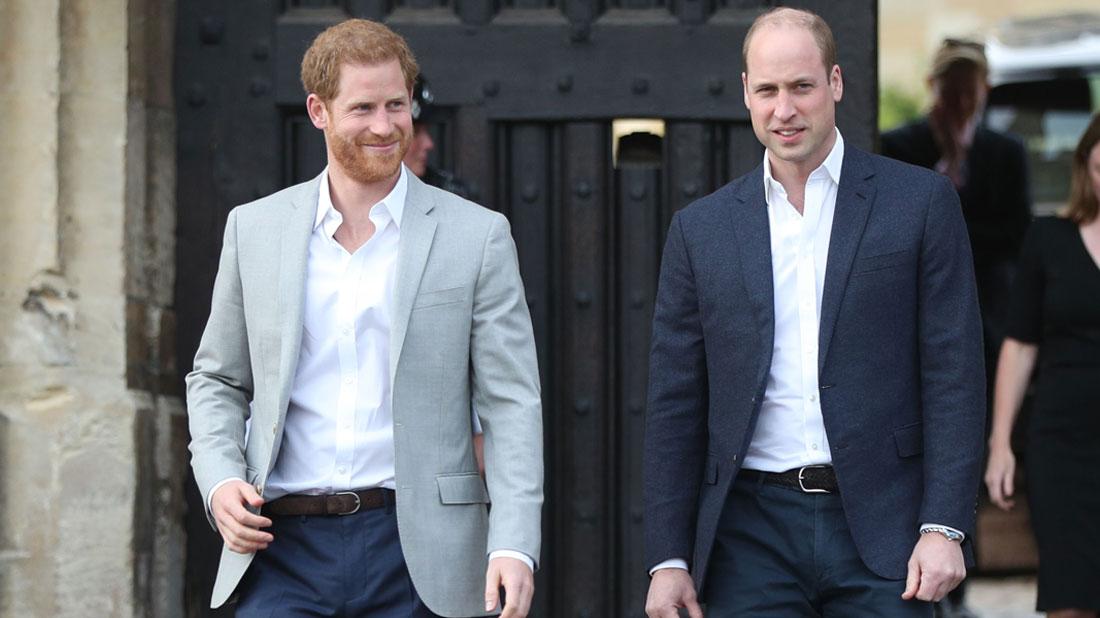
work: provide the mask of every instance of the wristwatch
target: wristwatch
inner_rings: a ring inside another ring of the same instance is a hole
[[[964,537],[960,532],[943,526],[925,526],[920,529],[920,534],[937,533],[941,534],[950,541],[955,542],[962,542]]]

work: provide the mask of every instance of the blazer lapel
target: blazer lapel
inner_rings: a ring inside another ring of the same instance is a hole
[[[401,224],[395,278],[390,340],[390,380],[392,384],[395,377],[413,304],[428,258],[434,237],[437,222],[429,213],[434,209],[434,199],[424,183],[410,173],[408,177],[408,190]]]
[[[770,230],[764,190],[763,164],[746,177],[736,194],[731,215],[742,267],[743,282],[755,309],[755,315],[764,348],[769,357],[774,340],[774,289],[770,242]]]
[[[868,155],[852,147],[846,147],[837,196],[828,254],[819,327],[819,372],[823,369],[831,340],[855,255],[864,232],[875,195],[875,187],[871,180],[874,175]]]
[[[321,176],[317,176],[295,193],[280,216],[285,217],[278,247],[279,273],[276,297],[277,319],[281,325],[278,367],[279,401],[278,410],[284,411],[287,407],[297,365],[301,345],[309,242],[316,216]]]

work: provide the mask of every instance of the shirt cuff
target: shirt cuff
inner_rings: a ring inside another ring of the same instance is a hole
[[[648,572],[651,577],[657,570],[671,568],[686,570],[688,570],[688,565],[684,559],[675,558],[664,561],[656,565]]]
[[[212,506],[211,501],[213,496],[219,488],[231,481],[239,481],[244,482],[243,479],[236,477],[229,477],[215,484],[207,496],[205,502],[207,513],[212,514]]]
[[[502,557],[511,558],[522,561],[533,573],[535,569],[534,566],[534,560],[525,553],[517,551],[503,549],[505,550],[495,550],[489,554],[489,560]]]
[[[944,528],[958,534],[962,537],[962,541],[966,539],[966,534],[962,531],[956,529],[952,527],[941,524],[931,523],[922,523],[919,530],[923,533],[925,529],[932,527]]]

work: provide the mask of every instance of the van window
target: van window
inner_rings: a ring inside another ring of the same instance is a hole
[[[1093,113],[1100,107],[1100,72],[1084,76],[1058,77],[1034,81],[1006,83],[997,86],[991,91],[985,117],[986,124],[993,129],[1012,133],[1023,139],[1027,150],[1030,169],[1033,212],[1038,216],[1052,214],[1064,205],[1068,197],[1072,154]]]

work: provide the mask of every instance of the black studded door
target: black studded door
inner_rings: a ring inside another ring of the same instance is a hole
[[[206,319],[224,221],[231,207],[316,175],[324,166],[323,138],[307,119],[298,72],[302,53],[320,30],[349,16],[383,20],[409,40],[444,112],[434,129],[433,163],[467,182],[473,199],[508,216],[516,242],[536,335],[543,386],[547,473],[543,545],[533,617],[642,617],[648,577],[643,564],[641,458],[649,333],[661,249],[671,213],[759,164],[762,156],[742,101],[740,44],[749,22],[773,1],[693,0],[196,0],[178,5],[176,78],[179,139],[178,366],[189,367]],[[836,3],[824,0],[798,3],[823,15],[835,29],[846,86],[837,121],[849,143],[869,149],[875,140],[877,117],[877,3],[873,0]],[[189,616],[232,615],[207,609],[219,544],[206,522],[200,498],[190,482],[186,594]]]

